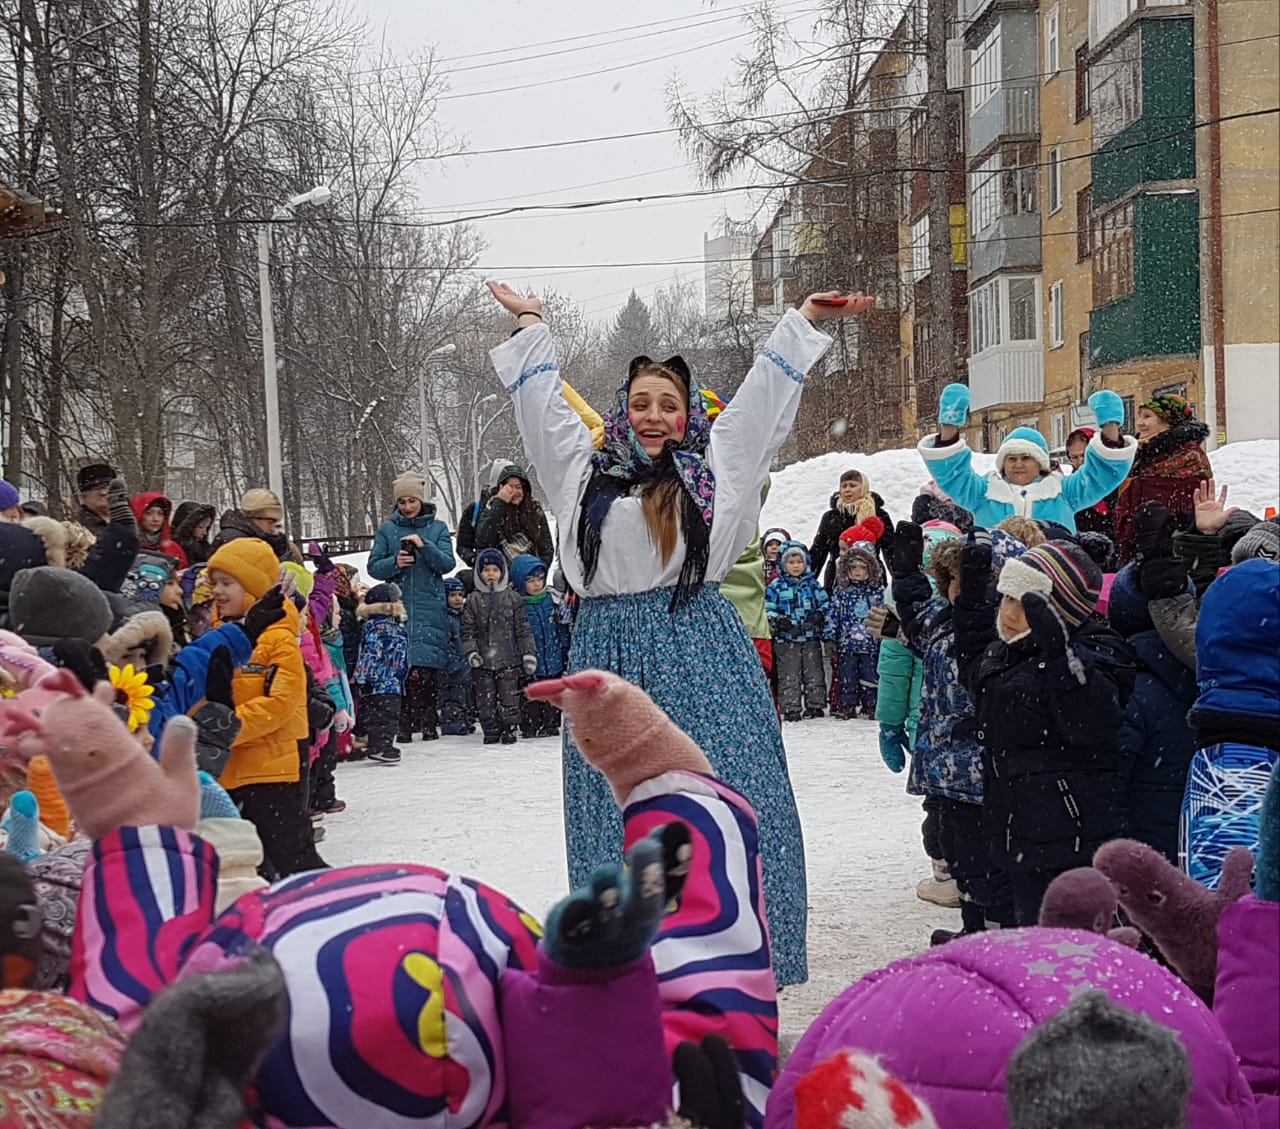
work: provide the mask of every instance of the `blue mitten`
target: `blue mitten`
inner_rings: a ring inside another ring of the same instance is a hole
[[[676,822],[658,828],[627,851],[625,870],[612,864],[596,869],[587,885],[556,905],[548,916],[543,943],[547,955],[561,966],[581,968],[617,967],[638,959],[647,951],[657,933],[668,903],[681,892],[691,856],[691,835],[685,824]]]
[[[1124,419],[1124,407],[1121,397],[1112,390],[1101,390],[1092,394],[1088,399],[1088,404],[1094,412],[1099,428],[1109,423],[1122,423]]]
[[[940,398],[938,419],[940,424],[953,425],[959,427],[963,426],[967,419],[971,398],[970,389],[965,385],[953,382],[943,389]]]
[[[241,813],[227,792],[208,772],[201,770],[198,774],[201,796],[200,819],[220,818],[241,819]]]
[[[39,809],[38,801],[30,791],[23,790],[14,794],[4,818],[8,831],[8,837],[5,849],[25,864],[41,856]]]
[[[879,734],[879,746],[882,759],[891,772],[900,773],[905,768],[906,758],[910,743],[905,726],[881,724]]]

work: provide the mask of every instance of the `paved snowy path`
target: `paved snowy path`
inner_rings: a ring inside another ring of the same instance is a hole
[[[958,928],[958,913],[929,906],[915,898],[914,885],[927,872],[919,834],[920,800],[904,794],[904,776],[892,776],[879,761],[875,723],[824,719],[786,726],[786,745],[806,840],[810,907],[809,928],[810,982],[783,993],[783,1031],[798,1036],[829,1000],[861,974],[926,945],[931,927]],[[407,746],[403,763],[396,768],[361,762],[339,769],[339,793],[350,805],[344,814],[328,817],[321,853],[332,864],[396,861],[427,863],[476,878],[501,889],[540,918],[566,890],[562,821],[558,739],[523,740],[514,746],[482,746],[478,735]]]

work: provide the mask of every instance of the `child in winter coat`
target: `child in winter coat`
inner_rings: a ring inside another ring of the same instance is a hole
[[[476,564],[476,590],[468,597],[461,616],[462,647],[476,683],[478,708],[485,744],[515,744],[520,717],[520,674],[533,677],[538,667],[537,649],[522,597],[509,587],[506,557],[497,549],[485,549],[478,554]]]
[[[779,554],[782,545],[791,541],[789,532],[781,528],[773,528],[766,530],[761,543],[763,555],[763,570],[766,587],[780,576],[781,569]]]
[[[530,554],[520,554],[511,564],[512,579],[516,590],[523,593],[525,612],[536,643],[537,653],[537,667],[529,682],[559,677],[566,670],[570,638],[560,618],[560,595],[546,586],[546,569],[541,560]],[[526,737],[559,736],[559,712],[553,704],[545,700],[525,697],[521,710],[521,733]]]
[[[326,866],[315,850],[311,824],[304,809],[298,743],[309,736],[307,674],[299,644],[300,614],[290,599],[283,602],[284,617],[258,634],[249,661],[234,671],[231,687],[232,699],[240,727],[219,780],[246,818],[255,824],[262,842],[268,869],[282,877]],[[241,620],[277,581],[280,563],[268,543],[256,538],[240,538],[228,542],[215,552],[208,563],[215,624]],[[208,697],[217,697],[210,687]]]
[[[1126,783],[1131,770],[1120,743],[1125,707],[1134,685],[1134,665],[1123,640],[1093,615],[1101,586],[1101,571],[1076,544],[1049,541],[1004,564],[996,587],[1003,598],[996,618],[985,601],[992,565],[992,547],[981,539],[965,545],[955,614],[956,643],[961,673],[975,701],[978,737],[984,748],[983,804],[1012,883],[1015,924],[1035,924],[1045,889],[1058,873],[1088,863],[1098,845],[1125,833]]]
[[[779,707],[786,722],[824,716],[827,690],[822,643],[829,597],[810,570],[808,550],[797,542],[786,542],[779,551],[782,573],[766,589],[765,609],[774,633],[775,668],[777,673]]]
[[[409,670],[407,633],[403,625],[405,613],[398,586],[390,582],[382,582],[371,587],[356,613],[363,622],[360,652],[354,675],[368,740],[368,759],[384,764],[400,764],[401,750],[393,744],[399,730],[400,710],[404,682]]]
[[[827,617],[825,637],[836,645],[835,663],[838,670],[839,698],[835,713],[841,719],[853,719],[861,710],[863,717],[874,718],[878,684],[877,666],[880,642],[866,628],[869,610],[884,603],[884,585],[873,542],[858,541],[843,549],[837,563],[836,580]]]
[[[462,650],[461,637],[461,617],[467,594],[463,582],[454,576],[444,580],[446,604],[449,616],[449,637],[446,663],[439,676],[438,700],[442,733],[446,735],[466,735],[474,732],[473,716],[473,678]]]

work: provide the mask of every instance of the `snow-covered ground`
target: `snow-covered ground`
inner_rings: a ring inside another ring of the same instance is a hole
[[[782,1027],[786,1036],[798,1036],[837,993],[864,973],[925,946],[932,927],[958,928],[958,912],[930,906],[915,897],[914,884],[928,872],[920,836],[920,799],[904,794],[904,776],[890,775],[878,756],[876,724],[865,721],[840,722],[830,718],[787,725],[784,736],[805,835],[808,869],[810,982],[782,993]],[[482,746],[479,734],[404,746],[404,760],[396,768],[361,762],[339,768],[338,792],[349,804],[347,812],[326,818],[321,854],[333,865],[394,861],[430,864],[482,880],[508,893],[539,919],[567,890],[560,779],[560,745],[558,739],[523,740],[514,746]]]

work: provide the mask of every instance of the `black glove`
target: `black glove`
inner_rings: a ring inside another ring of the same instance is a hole
[[[251,643],[256,644],[262,633],[269,627],[285,618],[284,595],[279,585],[275,585],[251,608],[241,621],[240,625],[248,636]]]
[[[980,607],[986,600],[986,593],[991,581],[992,565],[992,540],[989,532],[983,529],[975,529],[970,532],[968,540],[961,552],[961,567],[960,590],[958,602],[970,607]]]
[[[1171,598],[1179,595],[1187,591],[1189,573],[1188,562],[1178,557],[1167,556],[1144,559],[1137,566],[1138,587],[1141,594],[1148,601]]]
[[[94,687],[98,682],[107,681],[109,677],[107,663],[101,652],[83,640],[71,637],[62,637],[53,642],[52,651],[59,665],[71,670],[88,692],[92,693]]]
[[[224,645],[215,648],[209,659],[206,676],[205,697],[207,701],[217,703],[229,708],[234,708],[232,689],[234,669],[229,648]]]
[[[229,759],[232,745],[241,728],[241,722],[231,707],[213,700],[208,700],[191,716],[197,727],[196,755],[198,768],[209,773],[215,780],[219,778]]]
[[[329,728],[332,723],[337,712],[332,700],[322,687],[317,687],[313,693],[309,695],[307,706],[309,728],[318,733]]]
[[[1134,546],[1136,559],[1142,561],[1173,556],[1173,535],[1177,529],[1176,517],[1159,501],[1148,501],[1141,504],[1134,513]]]
[[[136,532],[137,528],[136,518],[130,505],[129,496],[127,486],[123,479],[117,477],[111,480],[107,489],[109,520],[111,524],[123,526]]]
[[[775,633],[789,633],[793,631],[794,627],[792,620],[787,616],[778,616],[775,621],[774,629]]]
[[[1048,657],[1058,658],[1066,654],[1069,640],[1068,626],[1045,596],[1038,592],[1027,592],[1020,598],[1023,610],[1034,638],[1043,653]]]
[[[893,578],[904,578],[919,573],[923,565],[924,544],[922,527],[916,523],[904,521],[898,523],[894,535],[892,547],[892,567],[891,574]]]
[[[811,632],[821,632],[825,624],[825,617],[823,613],[816,611],[812,611],[807,614],[804,620],[803,625],[805,630]]]
[[[721,1036],[709,1035],[698,1046],[687,1040],[678,1045],[673,1057],[673,1068],[680,1084],[681,1100],[679,1115],[698,1129],[741,1129],[745,1122],[745,1104],[736,1059],[728,1043]]]

